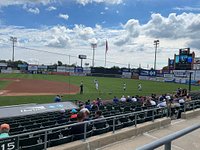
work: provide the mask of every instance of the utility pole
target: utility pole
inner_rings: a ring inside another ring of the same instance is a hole
[[[12,58],[12,62],[14,62],[14,52],[15,44],[17,41],[17,37],[12,37],[11,35],[10,40],[12,42],[13,48]]]
[[[92,43],[91,46],[93,49],[93,56],[92,65],[94,68],[94,61],[95,53],[95,49],[97,46],[97,44],[96,43]]]
[[[192,72],[189,72],[189,94],[191,91],[191,82]]]
[[[156,70],[156,60],[157,48],[159,44],[159,40],[154,40],[155,50],[155,55],[154,66],[154,70]]]

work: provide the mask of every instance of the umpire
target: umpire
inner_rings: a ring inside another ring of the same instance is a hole
[[[80,88],[80,94],[83,94],[83,81],[81,81]]]

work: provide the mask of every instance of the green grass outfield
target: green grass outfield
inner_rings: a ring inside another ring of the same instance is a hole
[[[151,93],[161,94],[166,93],[173,93],[179,87],[184,88],[188,88],[188,85],[181,84],[169,83],[150,81],[146,81],[130,79],[109,78],[99,77],[84,77],[72,76],[48,75],[43,75],[21,74],[0,74],[0,78],[18,78],[39,79],[64,82],[65,82],[79,86],[81,81],[83,81],[84,87],[84,94],[82,95],[78,94],[74,95],[65,95],[63,96],[63,100],[86,100],[88,99],[93,100],[97,98],[97,97],[101,97],[103,99],[112,99],[114,95],[115,96],[120,97],[123,95],[127,96],[128,95],[132,96],[133,95],[151,95]],[[21,104],[28,103],[46,103],[53,102],[53,100],[55,96],[0,96],[0,106],[11,105]],[[97,79],[99,83],[99,92],[96,91],[94,83],[94,79]],[[1,89],[9,84],[9,82],[0,82],[0,89]],[[137,87],[140,82],[142,85],[142,91],[138,91]],[[192,86],[192,90],[199,90],[200,88],[199,86]],[[124,94],[123,89],[123,85],[124,81],[126,84],[126,91]]]

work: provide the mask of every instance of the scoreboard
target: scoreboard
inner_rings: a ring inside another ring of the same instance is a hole
[[[174,59],[175,63],[175,70],[191,70],[193,65],[194,55],[194,53],[190,53],[190,48],[186,48],[184,49],[180,49],[179,51],[179,55],[175,55]]]

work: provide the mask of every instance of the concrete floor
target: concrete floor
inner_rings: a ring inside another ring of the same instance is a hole
[[[143,135],[124,140],[98,149],[99,150],[134,150],[139,147],[143,145],[151,142],[155,140],[175,132],[188,127],[195,124],[200,123],[200,116],[197,117],[192,119],[184,120],[185,119],[173,120],[171,124],[171,125],[161,129],[152,131],[147,133],[144,133]],[[200,150],[200,129],[198,129],[172,142],[172,150]],[[163,146],[159,148],[156,150],[161,150],[165,148]]]

